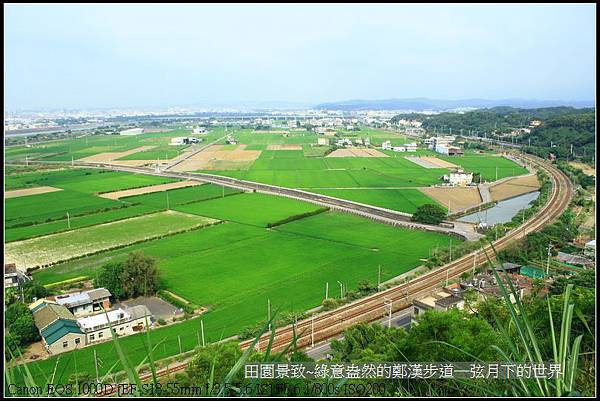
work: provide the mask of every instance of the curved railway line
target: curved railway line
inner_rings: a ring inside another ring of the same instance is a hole
[[[487,263],[487,257],[493,260],[492,248],[489,244],[480,249],[422,275],[407,283],[385,290],[330,311],[276,330],[272,346],[272,351],[280,351],[292,341],[293,333],[297,333],[297,345],[301,348],[333,337],[339,334],[345,329],[359,322],[369,322],[380,319],[389,312],[390,304],[393,312],[409,307],[413,298],[417,295],[437,287],[446,280],[456,278],[475,267]],[[522,225],[514,229],[493,243],[494,248],[499,251],[507,247],[510,243],[555,221],[567,208],[570,202],[573,189],[569,178],[558,169],[535,157],[527,156],[530,161],[548,172],[552,181],[552,190],[548,201],[536,214]],[[259,349],[269,343],[270,332],[262,336],[257,344]],[[240,344],[243,349],[252,345],[253,340],[247,340]]]
[[[459,277],[460,275],[486,263],[488,255],[493,260],[492,246],[488,244],[478,250],[415,278],[411,281],[377,293],[342,306],[334,310],[319,314],[290,325],[276,329],[271,349],[276,352],[284,349],[296,337],[296,344],[300,348],[335,337],[354,324],[361,322],[370,322],[380,319],[388,313],[390,309],[394,312],[410,306],[413,298],[436,288],[445,281]],[[327,205],[336,209],[347,211],[390,224],[409,223],[407,216],[401,213],[357,203],[301,191],[207,174],[190,174],[155,171],[145,168],[126,167],[93,163],[75,163],[82,167],[110,168],[121,171],[158,175],[176,178],[194,179],[246,190],[253,190]],[[495,250],[502,250],[511,243],[556,221],[569,205],[573,190],[570,180],[564,173],[542,159],[529,155],[521,155],[526,159],[547,172],[552,182],[552,189],[548,201],[539,211],[522,225],[510,231],[503,237],[493,242]],[[174,366],[157,371],[157,376],[162,376],[185,369],[187,363],[183,362]],[[264,349],[269,342],[271,333],[266,333],[258,340],[257,349]],[[242,350],[252,346],[254,340],[247,340],[240,343]],[[116,390],[98,395],[109,396],[116,394]],[[145,374],[141,376],[142,381],[150,379],[151,375]],[[428,229],[420,226],[415,224],[413,228]]]

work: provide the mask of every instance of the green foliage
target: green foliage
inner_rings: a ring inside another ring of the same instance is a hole
[[[7,327],[11,325],[20,317],[31,313],[27,305],[21,302],[16,302],[11,304],[6,308],[4,312],[5,320],[5,326]]]
[[[417,222],[427,224],[431,224],[436,225],[442,222],[446,217],[446,212],[443,208],[438,205],[434,204],[425,204],[418,207],[416,211],[412,216],[411,220]]]
[[[22,290],[25,303],[29,303],[34,302],[34,299],[40,299],[50,295],[50,291],[42,285],[36,280],[30,280],[25,282],[22,286]]]
[[[547,157],[551,152],[560,159],[572,159],[571,152],[571,144],[573,145],[576,155],[581,157],[585,154],[588,159],[595,154],[595,111],[592,109],[582,109],[566,114],[552,117],[544,121],[542,125],[532,130],[530,133],[523,136],[522,143],[531,140],[531,146],[526,149],[528,151],[542,157]]]
[[[156,264],[156,259],[146,256],[141,251],[131,253],[123,264],[122,280],[123,282],[123,295],[127,298],[133,298],[139,296],[145,296],[154,294],[159,289],[159,273]]]
[[[104,287],[111,293],[114,298],[119,299],[123,299],[125,294],[123,281],[124,275],[124,266],[120,263],[108,263],[100,268],[97,276],[94,280],[94,287]]]
[[[185,382],[191,385],[207,385],[209,382],[214,383],[221,383],[240,357],[242,356],[242,352],[238,344],[232,342],[221,344],[210,344],[202,348],[198,348],[194,356],[190,362],[185,372]],[[243,373],[241,370],[234,378],[234,382],[238,382],[243,378]]]
[[[568,284],[572,284],[575,289],[580,288],[595,289],[595,270],[583,270],[574,275],[566,276],[559,276],[555,278],[550,288],[550,292],[555,295],[558,295],[564,293]]]

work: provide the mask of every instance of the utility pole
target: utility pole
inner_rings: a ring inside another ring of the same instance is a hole
[[[550,258],[551,256],[551,243],[550,241],[548,245],[547,258],[546,276],[547,278],[549,275]]]
[[[497,182],[498,178],[498,166],[496,166],[495,169],[495,175],[496,179],[495,179]]]
[[[72,156],[71,165],[74,166],[74,158],[72,154]]]
[[[268,315],[269,327],[269,331],[272,331],[271,320],[271,303],[269,298],[268,300]]]
[[[205,347],[205,341],[204,328],[203,321],[202,319],[200,323],[201,327],[201,331],[202,343],[202,347]]]
[[[393,305],[393,301],[391,300],[386,300],[384,304],[384,305],[389,307],[388,318],[388,328],[391,328],[392,313]]]
[[[343,299],[343,284],[339,281],[336,282],[340,285],[340,299]]]
[[[70,217],[69,212],[65,213],[67,214],[68,228],[71,229],[70,221]]]
[[[96,379],[96,383],[100,383],[99,377],[98,366],[96,350],[94,348],[94,359],[95,365]]]
[[[326,282],[325,300],[328,300],[329,288],[329,284],[330,283]]]
[[[452,239],[450,239],[449,246],[449,260],[451,263],[452,259]]]

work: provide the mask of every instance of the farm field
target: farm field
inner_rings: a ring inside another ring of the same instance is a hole
[[[94,194],[167,183],[174,182],[177,180],[163,177],[128,173],[105,170],[74,168],[69,168],[63,170],[44,172],[35,172],[23,174],[7,176],[5,184],[5,190],[11,190],[42,186],[48,186],[90,194]]]
[[[143,146],[155,146],[157,150],[168,148],[171,137],[184,136],[190,135],[190,129],[181,128],[163,132],[149,132],[135,136],[109,135],[89,135],[75,138],[35,144],[12,146],[5,149],[5,160],[25,160],[26,156],[30,160],[59,161],[68,161],[80,159],[96,155],[101,153],[124,152]],[[213,128],[204,138],[209,141],[222,136],[224,128]],[[145,154],[139,160],[143,160],[151,155]]]
[[[513,178],[496,185],[490,187],[490,192],[493,200],[498,201],[511,198],[523,194],[535,191],[540,188],[540,184],[536,175],[532,174],[527,176]]]
[[[129,244],[199,227],[217,222],[216,220],[172,211],[165,211],[157,213],[145,215],[89,227],[81,228],[77,230],[29,239],[24,241],[12,242],[5,245],[5,253],[7,260],[29,268],[42,267],[78,257]]]
[[[349,189],[327,190],[314,190],[314,192],[343,199],[376,206],[406,213],[413,214],[419,206],[425,204],[438,203],[418,190],[413,188],[401,189],[378,189],[368,188],[366,189]]]
[[[20,240],[66,231],[73,229],[85,227],[123,219],[142,215],[158,211],[162,208],[158,207],[141,205],[135,205],[130,207],[124,207],[113,210],[105,211],[77,217],[71,217],[68,222],[66,216],[59,220],[46,223],[10,228],[5,229],[5,243]]]
[[[386,280],[420,265],[419,259],[427,256],[430,248],[447,246],[450,238],[440,235],[385,226],[350,215],[328,212],[289,223],[270,230],[245,224],[226,223],[143,243],[143,251],[148,255],[156,257],[167,289],[198,304],[210,307],[210,311],[202,316],[207,339],[211,342],[234,335],[242,328],[266,317],[267,298],[271,300],[273,307],[282,311],[301,311],[317,306],[323,301],[326,281],[332,286],[338,279],[347,285],[348,290],[356,289],[359,280],[377,281],[377,265],[382,265],[382,280]],[[142,243],[128,247],[54,266],[34,273],[35,279],[43,283],[53,282],[83,275],[93,276],[95,269],[108,261],[123,260],[129,252],[142,248]],[[150,331],[152,344],[162,343],[156,348],[155,359],[179,353],[179,338],[185,351],[198,345],[199,319],[192,319],[182,323]],[[117,359],[112,341],[77,351],[77,366],[82,371],[94,371],[93,349],[102,357],[101,373],[106,371]],[[124,337],[120,341],[134,365],[145,357],[142,334]],[[70,354],[62,354],[60,365],[67,375],[75,370]],[[54,369],[56,358],[32,363],[48,373]],[[241,194],[229,198],[242,198]]]
[[[266,227],[291,217],[301,215],[308,213],[315,213],[324,208],[313,204],[291,199],[256,193],[245,193],[239,195],[231,196],[182,205],[175,206],[174,209],[182,212],[200,215],[239,223]]]
[[[165,208],[167,205],[167,195],[169,207],[180,205],[237,194],[241,193],[244,191],[212,184],[203,184],[195,186],[170,190],[162,192],[158,192],[147,194],[131,196],[120,198],[124,202],[136,204],[139,203],[145,205],[156,207],[161,207]]]
[[[481,173],[482,179],[488,181],[493,181],[507,177],[520,175],[528,173],[527,169],[518,165],[512,161],[500,156],[495,156],[487,154],[489,155],[466,155],[458,157],[444,156],[440,156],[439,158],[460,166],[469,171]],[[497,178],[496,175],[496,168],[497,170]]]
[[[91,195],[70,190],[61,191],[15,198],[10,198],[5,200],[5,227],[10,228],[21,226],[43,223],[53,220],[65,219],[68,211],[71,217],[80,215],[121,208],[127,206],[121,202],[106,199]]]

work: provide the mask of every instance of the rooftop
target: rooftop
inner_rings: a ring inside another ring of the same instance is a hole
[[[80,305],[91,303],[104,298],[110,297],[110,292],[103,288],[99,288],[91,290],[82,292],[78,292],[64,295],[56,296],[56,303],[63,305],[69,308],[74,307]]]

